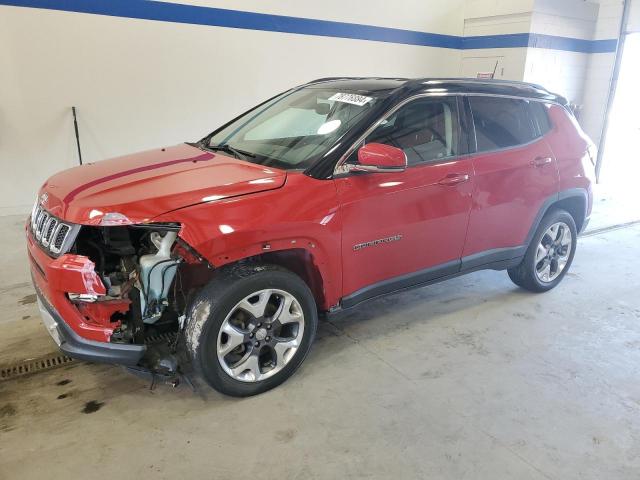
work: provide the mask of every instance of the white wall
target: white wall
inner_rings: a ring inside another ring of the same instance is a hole
[[[383,0],[324,0],[320,2],[293,0],[181,0],[177,3],[279,15],[372,25],[435,33],[459,35],[463,32],[460,20],[461,10],[464,0],[440,1],[399,0],[395,1]]]
[[[89,162],[145,149],[196,139],[256,103],[290,87],[322,76],[474,76],[480,71],[491,71],[498,60],[497,78],[538,82],[584,105],[582,124],[597,142],[615,54],[585,54],[527,47],[462,50],[143,20],[27,8],[0,6],[0,165],[4,174],[0,178],[0,214],[29,211],[39,185],[53,172],[78,164],[70,106],[77,106],[84,159]],[[622,0],[454,0],[446,1],[398,0],[326,0],[322,3],[287,0],[178,0],[185,4],[372,25],[468,37],[472,36],[538,33],[588,39],[617,38]]]
[[[640,32],[640,2],[637,0],[633,0],[631,4],[628,23],[627,28],[627,32],[631,33],[635,33]]]
[[[604,120],[607,102],[610,90],[615,58],[615,53],[595,53],[590,56],[589,63],[587,67],[584,91],[584,108],[581,114],[581,123],[586,133],[592,138],[595,143],[599,145]],[[599,9],[594,36],[595,40],[618,37],[623,10],[623,2],[619,0],[599,0]]]
[[[548,89],[564,96],[574,104],[583,104],[583,94],[590,54],[586,53],[540,48],[530,48],[527,53],[524,80],[529,82],[542,84]],[[531,31],[540,34],[566,37],[584,40],[591,40],[594,34],[599,5],[581,0],[564,0],[560,2],[552,0],[536,0],[531,19]]]
[[[344,39],[180,24],[45,10],[0,6],[0,164],[4,173],[0,178],[0,213],[26,212],[34,201],[37,188],[51,173],[78,164],[70,107],[77,106],[84,159],[89,162],[144,149],[196,139],[256,103],[290,87],[322,76],[457,76],[461,57],[458,50]],[[204,5],[379,25],[457,35],[461,33],[462,0],[435,3],[412,0],[393,2],[360,0],[352,2],[329,0],[321,4],[302,2],[265,2],[248,0],[240,2],[222,1],[190,2]]]
[[[549,89],[563,95],[580,107],[577,113],[580,122],[587,134],[598,144],[600,139],[611,82],[616,52],[596,53],[583,53],[537,48],[529,48],[527,52],[524,80],[542,84]],[[623,7],[623,0],[535,0],[532,14],[531,31],[535,33],[589,40],[618,39]],[[640,0],[631,0],[636,3]]]
[[[530,31],[531,15],[533,0],[467,0],[465,3],[463,36],[468,37],[525,33]],[[474,77],[480,72],[493,72],[495,67],[495,78],[507,80],[523,80],[527,48],[496,48],[494,49],[483,49],[463,50],[460,71],[460,75]]]

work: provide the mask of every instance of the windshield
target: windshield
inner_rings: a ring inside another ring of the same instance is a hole
[[[332,89],[304,88],[282,94],[256,109],[244,115],[214,134],[204,146],[208,148],[225,151],[253,163],[284,169],[305,169],[326,154],[340,137],[364,117],[380,99],[366,94],[341,91]]]

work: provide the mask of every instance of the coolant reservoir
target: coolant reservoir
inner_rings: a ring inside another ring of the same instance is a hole
[[[139,260],[140,270],[140,278],[143,290],[141,297],[141,302],[143,319],[154,317],[161,312],[163,302],[167,297],[169,289],[175,275],[178,261],[170,257],[171,252],[171,248],[177,237],[177,232],[168,232],[160,239],[158,239],[158,253],[141,256]]]

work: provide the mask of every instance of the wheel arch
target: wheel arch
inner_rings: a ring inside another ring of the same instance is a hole
[[[246,261],[253,261],[277,265],[291,271],[300,277],[307,285],[313,294],[316,304],[320,308],[325,308],[326,300],[323,275],[312,252],[303,248],[295,248],[262,253],[253,257],[249,257]]]
[[[238,231],[226,235],[202,239],[197,232],[181,232],[180,238],[194,249],[210,263],[212,275],[217,270],[226,266],[241,263],[261,263],[277,265],[295,273],[303,280],[313,293],[316,304],[321,311],[328,310],[339,302],[342,287],[342,283],[339,242],[340,236],[333,231],[323,229],[318,232],[313,231],[314,225],[310,225],[304,235],[291,235],[291,232],[276,232],[268,236],[264,230]],[[297,232],[303,228],[296,228]]]
[[[546,199],[539,211],[531,227],[525,243],[526,246],[532,241],[533,236],[544,216],[553,208],[559,208],[565,210],[571,215],[575,222],[577,231],[580,233],[586,225],[589,197],[587,190],[582,188],[574,188],[559,192]]]
[[[226,268],[235,264],[248,263],[270,264],[279,266],[292,272],[301,278],[310,289],[314,297],[317,307],[321,310],[326,310],[329,308],[325,282],[326,272],[323,276],[323,270],[318,258],[312,251],[304,248],[291,248],[272,251],[267,251],[249,256],[235,259],[225,264],[216,266],[220,268]]]
[[[552,208],[559,208],[568,212],[573,218],[576,225],[576,231],[581,232],[586,225],[587,203],[588,203],[586,191],[582,191],[582,189],[576,189],[579,191],[574,193],[560,198],[549,207]]]

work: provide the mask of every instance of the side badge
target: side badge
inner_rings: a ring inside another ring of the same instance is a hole
[[[396,234],[396,235],[380,239],[370,241],[354,245],[353,248],[354,251],[358,251],[368,247],[376,246],[379,245],[393,242],[401,240],[404,237],[400,234]]]

